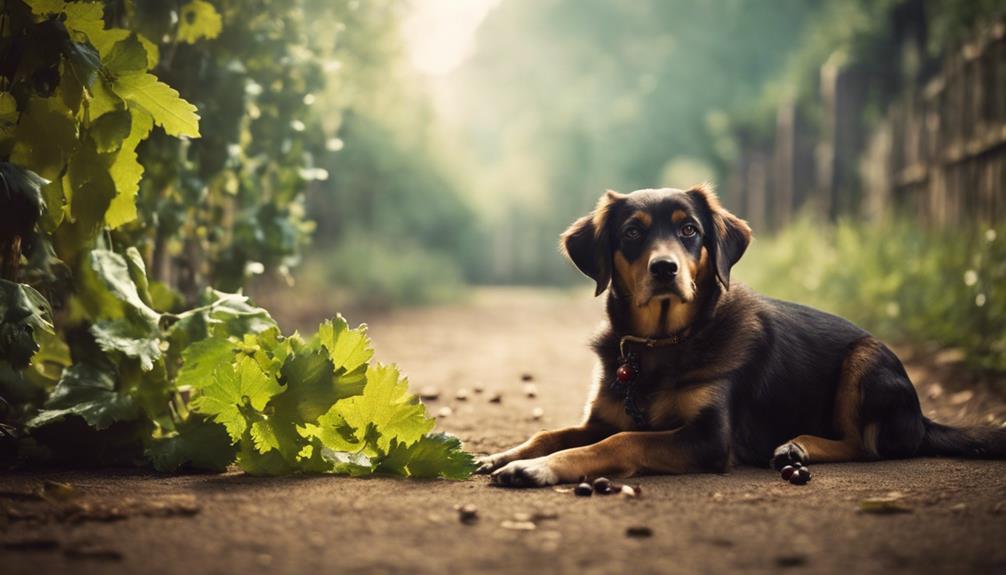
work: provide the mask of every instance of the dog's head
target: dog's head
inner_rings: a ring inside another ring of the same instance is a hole
[[[729,288],[731,267],[740,259],[751,240],[751,230],[745,222],[724,209],[711,189],[702,184],[687,191],[667,188],[639,190],[626,195],[611,191],[602,196],[593,212],[577,220],[562,235],[561,248],[579,270],[596,281],[596,296],[613,283],[618,294],[627,294],[636,306],[647,306],[656,301],[670,298],[686,304],[696,299],[698,282],[713,274],[725,290]]]

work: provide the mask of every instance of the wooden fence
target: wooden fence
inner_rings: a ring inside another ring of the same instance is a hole
[[[1002,19],[977,29],[970,39],[927,65],[892,65],[900,77],[898,93],[867,123],[867,107],[877,103],[866,98],[870,79],[859,66],[846,64],[837,55],[822,67],[820,75],[820,121],[810,127],[791,101],[778,106],[776,127],[772,140],[744,144],[736,165],[722,190],[726,202],[745,215],[756,229],[778,229],[804,208],[832,219],[844,215],[868,218],[892,209],[907,213],[928,225],[947,225],[964,221],[999,222],[1006,220],[1006,25]],[[912,61],[904,54],[925,54],[917,37],[907,36],[900,53],[877,56]]]

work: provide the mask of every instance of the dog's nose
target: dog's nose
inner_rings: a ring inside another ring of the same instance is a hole
[[[649,271],[652,277],[658,280],[664,281],[669,280],[674,278],[678,270],[678,266],[677,262],[671,259],[664,258],[654,260],[649,263]]]

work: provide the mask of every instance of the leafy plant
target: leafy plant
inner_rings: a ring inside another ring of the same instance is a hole
[[[834,225],[824,225],[805,215],[777,236],[757,240],[738,265],[737,277],[767,294],[811,305],[842,315],[888,339],[961,350],[966,361],[976,369],[1006,372],[1006,254],[1004,227],[970,227],[942,230],[925,229],[911,221],[895,220],[872,223],[844,220]]]
[[[364,328],[351,329],[341,317],[322,325],[312,337],[283,336],[270,314],[241,295],[207,288],[203,276],[190,277],[188,298],[179,298],[169,285],[149,279],[143,249],[150,241],[180,241],[182,249],[218,244],[240,251],[253,244],[275,249],[280,260],[293,253],[306,226],[294,212],[303,178],[278,165],[261,172],[245,139],[236,164],[214,161],[209,147],[193,158],[188,152],[204,126],[196,108],[161,78],[162,49],[150,37],[164,40],[172,50],[229,34],[225,22],[259,18],[239,2],[223,2],[223,15],[208,1],[192,0],[181,6],[178,20],[162,35],[151,23],[172,10],[161,2],[125,2],[126,11],[105,15],[102,1],[12,0],[0,8],[0,200],[5,224],[0,238],[3,278],[0,290],[0,455],[31,461],[113,464],[148,462],[164,472],[187,468],[220,470],[235,462],[250,474],[317,472],[463,478],[474,469],[456,438],[432,432],[433,424],[394,367],[369,363],[373,353]],[[196,227],[157,225],[167,213],[145,203],[141,188],[195,216]],[[206,236],[207,227],[223,227],[219,209],[233,191],[240,200],[231,204],[251,220],[230,221],[231,240]],[[265,131],[256,145],[267,156],[277,134]],[[208,211],[192,188],[214,187]],[[297,49],[283,38],[267,36],[269,48]],[[220,54],[212,52],[201,61],[203,67],[221,65]],[[244,271],[223,281],[237,289],[245,276]],[[106,20],[133,23],[130,28],[106,27]],[[243,253],[237,261],[243,269],[255,254]],[[235,191],[221,181],[242,178]],[[241,123],[248,108],[242,106],[235,117]],[[239,73],[236,80],[244,92],[247,80]],[[227,268],[222,258],[203,260]],[[209,97],[199,109],[220,103]],[[246,230],[250,244],[237,240]],[[281,71],[302,73],[295,65]]]

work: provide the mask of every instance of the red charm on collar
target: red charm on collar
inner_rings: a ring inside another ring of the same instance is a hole
[[[619,381],[624,384],[630,382],[636,375],[636,373],[632,366],[628,363],[624,363],[616,369],[616,376]]]

